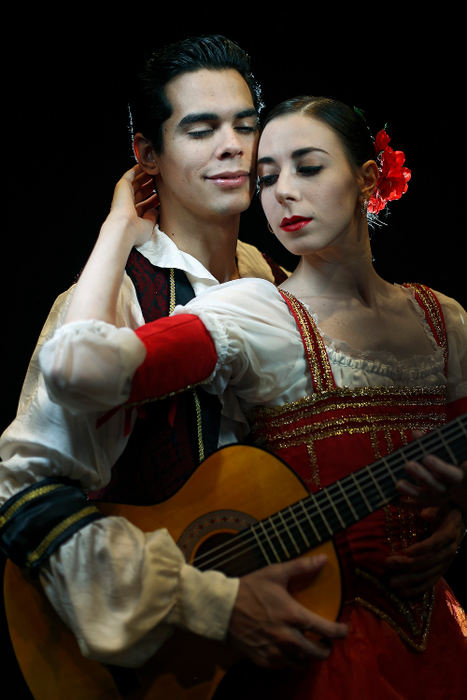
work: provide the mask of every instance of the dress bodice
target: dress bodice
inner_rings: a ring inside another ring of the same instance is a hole
[[[302,339],[307,366],[312,379],[314,393],[299,400],[276,407],[261,408],[256,411],[252,432],[254,441],[279,455],[300,477],[310,492],[316,492],[407,444],[413,429],[429,431],[446,422],[446,386],[406,385],[343,387],[336,384],[325,343],[313,318],[306,307],[290,293],[281,292],[295,320]],[[426,534],[426,525],[414,509],[391,503],[373,512],[341,532],[335,538],[341,562],[345,592],[345,602],[364,606],[391,623],[407,643],[417,648],[423,648],[428,631],[433,597],[432,591],[409,604],[393,595],[385,579],[385,560],[389,555],[402,552],[411,544]],[[429,317],[434,339],[446,358],[447,344],[441,309],[433,302],[431,292],[423,287],[417,295],[418,302]]]

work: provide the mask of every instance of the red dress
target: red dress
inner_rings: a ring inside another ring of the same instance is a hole
[[[335,642],[329,658],[323,662],[312,662],[306,671],[266,672],[251,668],[242,697],[366,700],[386,700],[427,698],[453,700],[467,697],[467,627],[466,616],[445,581],[440,579],[433,590],[410,600],[399,598],[389,586],[384,564],[389,555],[402,552],[416,540],[427,536],[426,525],[414,512],[398,505],[388,505],[354,524],[335,538],[343,573],[344,597],[341,619],[350,625],[347,639]],[[413,429],[428,431],[446,422],[450,409],[447,405],[445,387],[364,387],[350,390],[336,385],[323,341],[313,320],[301,303],[290,294],[282,293],[301,333],[315,394],[282,407],[259,409],[253,431],[255,441],[278,455],[297,472],[312,493],[406,444]],[[441,310],[434,293],[418,284],[414,291],[425,314],[437,343],[443,348],[447,365],[447,339]]]

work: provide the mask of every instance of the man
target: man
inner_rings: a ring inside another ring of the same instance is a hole
[[[238,428],[224,422],[218,403],[198,390],[157,406],[146,406],[126,446],[132,416],[119,413],[94,417],[99,427],[49,401],[36,365],[39,349],[66,317],[73,295],[62,295],[52,311],[33,359],[16,420],[3,436],[1,472],[5,551],[20,563],[40,567],[41,581],[55,608],[73,630],[84,654],[112,664],[139,665],[157,650],[176,626],[219,640],[229,637],[244,653],[260,665],[273,666],[308,657],[326,658],[330,648],[305,636],[301,631],[310,628],[329,641],[345,635],[345,626],[329,622],[302,607],[288,594],[288,586],[296,577],[312,579],[324,562],[310,558],[266,568],[235,581],[215,572],[200,572],[187,565],[166,531],[160,530],[145,534],[122,518],[104,518],[84,501],[76,482],[95,498],[146,504],[169,497],[215,447],[242,436]],[[240,213],[248,207],[254,185],[254,168],[259,100],[242,50],[221,37],[181,42],[150,61],[144,84],[153,109],[147,121],[139,120],[135,111],[135,152],[144,171],[155,179],[161,204],[159,226],[148,241],[145,233],[138,248],[127,247],[127,274],[121,284],[116,325],[132,328],[169,313],[175,303],[182,303],[212,285],[240,276],[260,276],[279,281],[257,250],[237,243]],[[153,228],[154,221],[144,202],[154,203],[144,176],[135,171],[118,184],[112,209],[96,244],[113,256],[115,247],[105,232],[120,217],[128,217],[128,197],[136,195],[136,212],[126,224]],[[28,563],[28,557],[55,528],[62,530],[38,559]],[[45,498],[36,488],[49,475],[53,489]],[[41,505],[41,539],[33,509],[36,503]],[[31,541],[22,549],[16,531],[26,532]],[[27,495],[27,504],[11,510],[20,503],[19,496]],[[72,514],[73,526],[60,529]],[[62,488],[64,476],[75,482]],[[115,266],[110,261],[102,280]]]

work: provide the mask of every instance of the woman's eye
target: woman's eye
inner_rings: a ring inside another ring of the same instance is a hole
[[[273,185],[277,180],[277,175],[271,174],[267,175],[259,176],[258,181],[258,185],[260,188],[263,187],[267,187]]]
[[[299,166],[296,171],[298,175],[306,177],[310,177],[316,175],[324,168],[321,164],[316,166]],[[258,178],[258,187],[268,187],[273,185],[277,182],[278,178],[278,174],[274,174],[266,174]]]
[[[317,174],[321,171],[323,166],[319,165],[320,166],[300,166],[297,171],[300,174],[306,176],[312,176]]]

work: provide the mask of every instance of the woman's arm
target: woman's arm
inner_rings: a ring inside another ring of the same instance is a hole
[[[64,323],[86,319],[98,319],[112,324],[116,323],[117,301],[127,260],[132,247],[143,244],[151,237],[156,221],[156,212],[154,208],[157,198],[153,191],[152,179],[137,165],[125,173],[116,185],[110,211],[101,228],[98,239],[76,286],[71,304]]]

